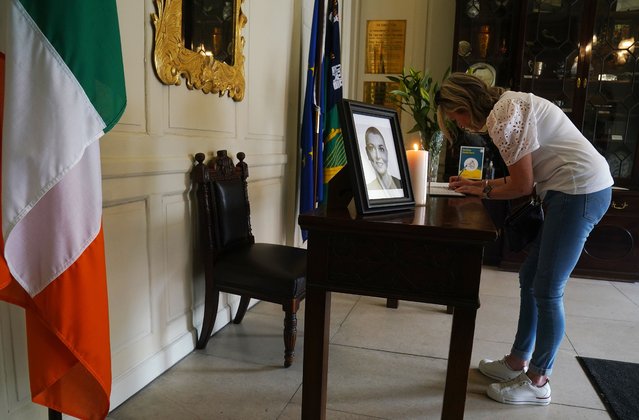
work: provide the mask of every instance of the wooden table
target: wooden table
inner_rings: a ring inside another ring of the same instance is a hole
[[[407,212],[361,217],[346,209],[334,210],[319,210],[299,216],[299,225],[308,231],[308,263],[304,342],[302,419],[325,419],[331,291],[353,294],[446,305],[454,308],[442,415],[442,419],[463,419],[468,376],[474,333],[476,312],[479,306],[479,287],[484,245],[497,239],[497,231],[479,199],[464,198],[429,197],[426,205]]]

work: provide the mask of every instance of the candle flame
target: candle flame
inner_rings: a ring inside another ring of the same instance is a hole
[[[418,144],[416,143],[414,143],[413,147],[414,148],[412,149],[417,151],[418,149]]]

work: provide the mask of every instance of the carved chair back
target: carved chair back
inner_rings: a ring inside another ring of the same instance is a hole
[[[251,227],[247,180],[248,174],[248,165],[244,162],[245,154],[241,152],[237,154],[238,162],[235,166],[225,150],[221,150],[208,163],[204,163],[205,156],[202,152],[195,155],[196,164],[191,174],[196,191],[198,209],[199,229],[204,230],[206,234],[200,234],[202,248],[215,256],[228,250],[254,243]]]

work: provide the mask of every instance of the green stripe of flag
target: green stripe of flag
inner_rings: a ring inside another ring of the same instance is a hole
[[[101,116],[106,125],[105,132],[109,131],[117,122],[124,111],[126,103],[126,97],[122,56],[116,6],[115,2],[107,1],[96,2],[83,0],[18,0],[29,14],[72,72],[96,110]]]

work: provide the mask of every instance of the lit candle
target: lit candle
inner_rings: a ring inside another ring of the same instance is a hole
[[[406,153],[414,196],[416,205],[426,205],[427,187],[428,163],[428,152],[424,150],[419,149],[418,144],[414,144],[413,150],[407,150]]]

